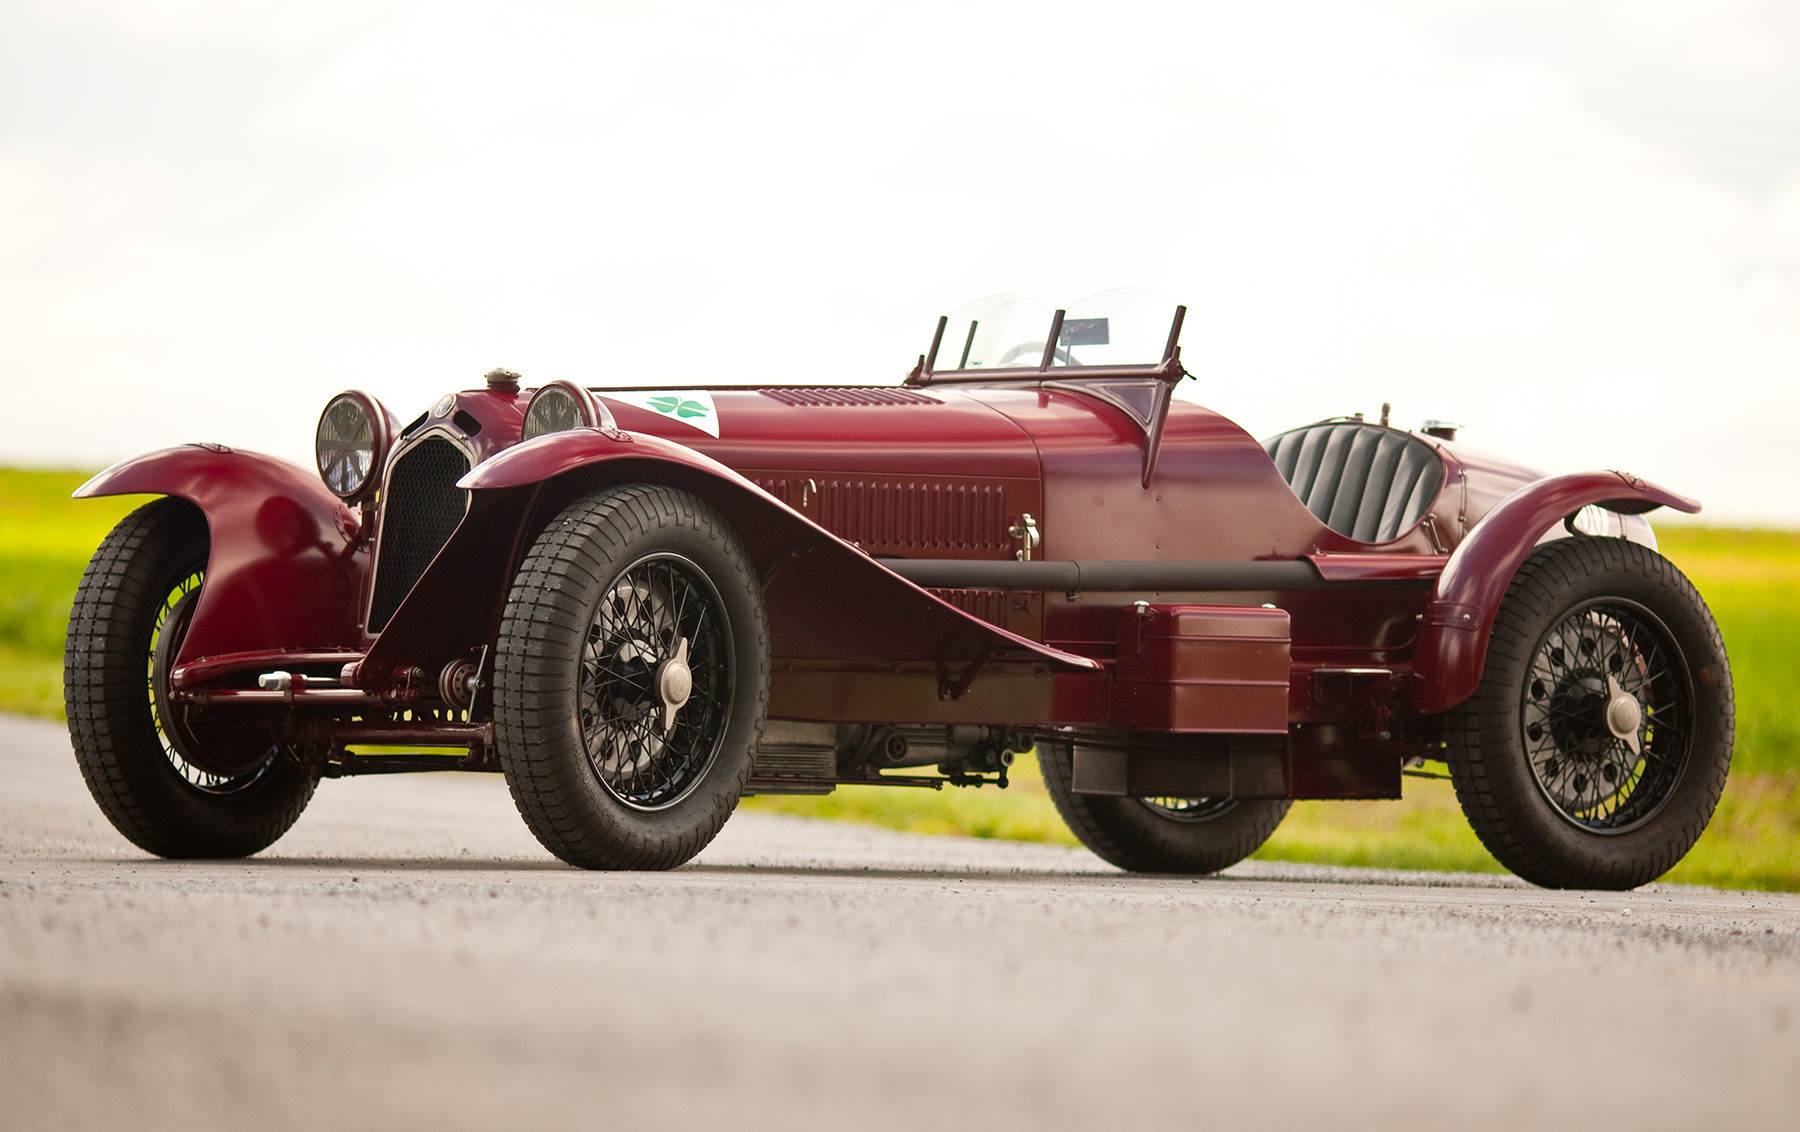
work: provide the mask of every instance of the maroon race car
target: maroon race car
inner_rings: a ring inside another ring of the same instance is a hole
[[[1176,398],[1182,309],[1051,312],[1014,300],[940,321],[929,351],[900,386],[608,389],[555,380],[529,389],[504,369],[403,424],[374,398],[353,390],[330,399],[317,426],[317,472],[215,444],[167,449],[109,468],[76,494],[157,493],[108,535],[84,575],[70,621],[64,683],[72,743],[94,798],[122,834],[163,857],[232,857],[266,848],[295,822],[321,777],[422,770],[501,771],[533,834],[560,859],[588,868],[673,868],[703,849],[745,793],[827,793],[840,784],[1004,786],[1014,754],[1035,748],[1052,799],[1079,839],[1125,870],[1206,873],[1255,851],[1297,798],[1397,798],[1408,769],[1441,759],[1482,842],[1518,875],[1545,886],[1629,888],[1668,871],[1696,841],[1722,792],[1734,738],[1732,678],[1717,628],[1695,588],[1657,551],[1644,511],[1698,504],[1619,471],[1545,477],[1459,446],[1448,425],[1407,432],[1354,416],[1306,425],[1259,442],[1216,413]]]

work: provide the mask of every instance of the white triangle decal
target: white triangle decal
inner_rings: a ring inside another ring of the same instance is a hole
[[[695,428],[716,438],[720,436],[718,411],[710,393],[704,390],[647,389],[643,390],[607,390],[597,392],[600,397],[651,411]]]

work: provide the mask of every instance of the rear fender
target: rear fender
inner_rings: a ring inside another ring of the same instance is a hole
[[[76,499],[129,494],[173,495],[195,504],[205,517],[210,539],[206,581],[176,666],[238,653],[356,649],[360,641],[357,612],[368,557],[356,551],[359,516],[328,491],[314,472],[273,457],[211,445],[188,445],[128,459],[93,477],[74,492]]]
[[[1595,505],[1623,515],[1638,515],[1664,505],[1689,514],[1700,511],[1699,503],[1621,472],[1588,472],[1543,479],[1519,488],[1493,508],[1451,555],[1422,617],[1413,660],[1413,706],[1425,713],[1443,712],[1460,704],[1474,692],[1482,676],[1490,633],[1502,598],[1523,561],[1554,526],[1586,506]]]
[[[418,665],[428,671],[494,638],[516,570],[535,538],[566,505],[598,489],[630,483],[659,483],[690,493],[717,509],[738,535],[761,579],[774,657],[824,661],[925,661],[961,665],[1013,658],[1063,671],[1095,671],[1095,662],[1055,650],[979,620],[902,578],[724,465],[683,445],[649,435],[576,428],[517,445],[477,466],[458,483],[473,494],[464,521],[407,597],[370,653],[358,683],[371,687],[396,670]],[[480,609],[471,606],[471,595],[488,595]]]

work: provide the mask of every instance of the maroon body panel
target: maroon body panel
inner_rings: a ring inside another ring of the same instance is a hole
[[[1064,389],[970,389],[965,392],[1004,414],[1032,436],[1042,457],[1046,519],[1042,557],[1053,559],[1114,558],[1228,560],[1295,557],[1313,550],[1361,547],[1329,530],[1291,492],[1258,441],[1224,417],[1186,401],[1172,402],[1162,441],[1164,447],[1149,487],[1141,483],[1146,433],[1126,412],[1102,400]]]
[[[82,485],[75,494],[82,497],[147,493],[175,496],[193,502],[205,516],[211,537],[206,582],[177,660],[176,668],[205,662],[217,667],[236,654],[354,651],[361,646],[358,605],[368,567],[366,545],[356,542],[361,519],[326,489],[315,472],[269,456],[212,445],[191,445],[155,452],[117,464]]]
[[[1597,505],[1622,514],[1639,514],[1664,505],[1691,514],[1701,510],[1697,502],[1621,472],[1587,472],[1544,479],[1513,492],[1495,507],[1449,559],[1424,614],[1413,661],[1415,709],[1429,713],[1449,710],[1469,697],[1480,681],[1495,614],[1517,570],[1545,532],[1586,505]]]
[[[1497,456],[1461,445],[1439,441],[1437,447],[1446,459],[1447,474],[1442,494],[1432,513],[1446,552],[1453,551],[1477,524],[1501,501],[1520,488],[1545,478],[1543,473]]]

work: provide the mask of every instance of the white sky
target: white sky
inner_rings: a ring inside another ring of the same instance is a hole
[[[926,344],[936,315],[993,291],[1026,291],[1066,304],[1117,285],[1153,286],[1188,304],[1186,393],[1262,435],[1323,416],[1394,405],[1396,423],[1459,420],[1466,441],[1552,471],[1619,466],[1703,499],[1709,520],[1800,525],[1800,6],[1789,3],[1410,0],[1062,4],[778,2],[661,4],[0,0],[0,367],[14,419],[0,434],[0,462],[72,466],[204,438],[308,460],[317,411],[340,388],[363,387],[407,418],[496,365],[591,383],[896,382]]]

